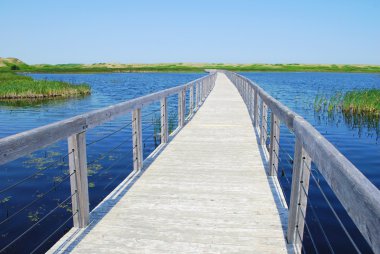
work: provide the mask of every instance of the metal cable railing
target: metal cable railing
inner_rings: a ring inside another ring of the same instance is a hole
[[[87,147],[88,147],[105,139],[112,136],[117,133],[123,130],[132,125],[134,121],[132,121],[128,122],[128,123],[124,125],[120,128],[102,137],[89,143],[87,143]]]
[[[53,167],[54,166],[58,165],[56,164],[62,161],[66,158],[71,154],[72,154],[72,151],[62,157],[58,160],[56,160],[45,167],[45,168],[37,170],[34,174],[28,176],[7,187],[3,188],[5,189],[0,190],[0,194],[2,194],[12,189],[13,189],[19,185],[37,176],[43,172],[44,171]]]
[[[0,165],[9,162],[45,147],[65,138],[68,140],[69,152],[64,156],[32,174],[0,190],[0,194],[10,191],[38,175],[43,171],[56,166],[62,160],[68,157],[69,173],[58,181],[55,185],[42,193],[3,220],[0,226],[13,220],[20,214],[39,202],[46,202],[48,195],[70,179],[71,195],[54,207],[40,219],[24,230],[14,239],[2,246],[0,252],[7,251],[19,241],[39,225],[47,222],[49,217],[61,207],[67,207],[71,198],[71,216],[65,218],[56,228],[52,229],[50,234],[32,248],[31,253],[38,252],[47,245],[53,236],[62,235],[64,227],[72,220],[75,227],[85,227],[88,223],[89,209],[88,183],[84,179],[88,173],[86,169],[92,167],[96,163],[106,164],[105,170],[96,176],[102,176],[123,162],[126,158],[130,157],[133,164],[133,172],[139,172],[142,167],[144,145],[151,139],[157,137],[158,143],[165,142],[162,138],[166,135],[163,130],[167,130],[169,135],[174,129],[180,129],[189,115],[197,111],[215,84],[216,74],[212,74],[184,85],[168,89],[98,110],[25,132],[20,135],[0,139],[0,149],[3,153],[0,159]],[[117,117],[132,113],[132,121],[124,121],[115,129],[101,137],[89,142],[85,138],[88,129],[96,127]],[[112,142],[112,147],[98,154],[87,163],[87,148],[100,147],[93,145],[102,142]],[[123,154],[114,160],[103,161],[107,156],[116,152],[128,143],[132,143]],[[117,134],[131,129],[131,138],[117,140]],[[124,172],[116,173],[112,180],[104,185],[104,190],[113,185]],[[178,104],[169,108],[167,98],[174,95],[178,96]],[[150,109],[147,105],[158,102],[162,105],[157,109]],[[148,108],[149,112],[144,114],[141,113],[143,107]],[[159,124],[155,116],[160,113]],[[167,109],[176,109],[175,114]],[[150,116],[154,116],[151,121],[146,121]],[[87,184],[77,189],[78,184]],[[163,111],[168,119],[162,118]],[[148,132],[143,137],[142,132]],[[153,128],[153,135],[149,130]],[[194,92],[191,96],[189,91]]]
[[[0,226],[5,223],[9,221],[16,216],[30,207],[34,204],[43,199],[50,193],[56,190],[58,186],[62,184],[65,180],[69,179],[74,173],[74,172],[70,174],[69,174],[62,179],[57,185],[55,185],[52,187],[47,191],[41,194],[35,199],[24,206],[16,212],[12,214],[5,219],[0,222]]]
[[[13,245],[24,236],[38,225],[45,220],[54,212],[64,204],[68,201],[75,195],[78,193],[76,192],[72,194],[63,201],[60,203],[48,213],[45,215],[39,220],[33,224],[16,238],[13,240],[0,250],[0,252],[5,252],[9,247]]]
[[[322,196],[326,202],[328,206],[331,210],[334,216],[338,222],[340,226],[351,243],[356,251],[358,252],[356,253],[361,253],[361,252],[350,234],[345,226],[339,217],[333,206],[327,197],[327,196],[320,185],[319,182],[314,175],[313,171],[307,164],[306,162],[305,164],[303,159],[304,168],[306,168],[310,174]]]
[[[68,217],[64,222],[47,237],[39,244],[30,252],[31,254],[35,253],[50,239],[55,235],[66,225],[73,219],[73,217],[77,215],[78,214],[78,210],[77,210]]]
[[[279,177],[284,177],[287,185],[291,186],[287,235],[288,242],[294,244],[299,251],[305,253],[303,231],[311,242],[311,250],[317,253],[319,252],[318,246],[321,239],[325,242],[329,252],[334,253],[333,245],[308,194],[309,188],[314,186],[314,184],[309,187],[309,181],[305,186],[302,179],[309,179],[309,174],[334,217],[355,251],[360,252],[355,240],[345,224],[339,217],[337,212],[321,185],[321,178],[329,186],[336,197],[371,248],[376,252],[380,252],[380,226],[378,222],[380,215],[380,192],[368,179],[364,177],[356,167],[351,163],[314,128],[305,120],[272,97],[256,84],[246,78],[235,73],[223,71],[234,84],[241,95],[254,122],[255,129],[261,141],[268,140],[268,133],[270,137],[269,145],[274,150],[269,152],[269,175],[277,175],[281,188],[285,196],[284,187]],[[276,139],[275,133],[281,129],[272,116],[277,119],[294,134],[294,155],[289,154],[287,147],[293,144],[283,144],[283,140]],[[314,223],[310,224],[309,218],[314,221],[321,234],[321,238],[316,239],[313,228]],[[305,216],[307,209],[312,210],[307,220]],[[290,178],[283,168],[292,170]],[[309,158],[310,164],[305,163],[305,158]],[[268,111],[271,111],[271,117],[268,119]],[[317,168],[312,168],[312,162]],[[264,109],[266,104],[269,110]],[[272,125],[268,128],[269,121]],[[283,167],[280,175],[281,166]]]

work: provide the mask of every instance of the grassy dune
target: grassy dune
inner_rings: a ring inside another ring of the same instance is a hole
[[[380,66],[344,65],[312,65],[290,64],[279,64],[275,65],[267,64],[238,65],[216,64],[156,64],[136,65],[116,64],[112,65],[106,64],[80,65],[82,64],[65,64],[61,65],[40,65],[32,66],[24,71],[47,73],[62,73],[66,72],[71,73],[81,73],[104,72],[202,72],[206,69],[220,69],[241,72],[259,71],[278,72],[347,72],[380,73]]]
[[[0,73],[0,100],[19,99],[44,98],[61,97],[68,97],[84,95],[90,94],[90,87],[84,84],[80,85],[73,85],[65,82],[55,81],[39,80],[35,80],[27,76],[17,75],[13,73],[4,73]]]
[[[0,70],[8,71],[12,70],[17,71],[45,73],[85,73],[108,72],[202,72],[206,69],[221,69],[233,71],[259,71],[282,72],[347,72],[380,73],[380,65],[337,65],[333,64],[329,65],[297,64],[234,64],[212,63],[184,63],[150,64],[125,64],[107,63],[85,64],[62,64],[52,65],[46,64],[28,65],[15,58],[0,58]]]

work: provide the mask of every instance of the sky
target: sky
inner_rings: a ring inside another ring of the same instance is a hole
[[[0,57],[16,57],[29,64],[46,63],[52,64],[65,63],[95,63],[102,62],[125,63],[203,62],[214,63],[287,63],[332,64],[380,64],[380,0],[320,0],[316,1],[294,0],[281,1],[267,0],[155,0],[66,0],[62,1],[42,0],[0,0]]]

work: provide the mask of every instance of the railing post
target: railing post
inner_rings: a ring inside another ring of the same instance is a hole
[[[302,240],[303,236],[306,213],[307,201],[307,196],[309,185],[310,172],[309,170],[311,167],[311,160],[308,154],[303,148],[302,142],[297,136],[296,138],[293,168],[290,203],[289,208],[287,238],[288,242],[296,245],[300,251],[302,247]]]
[[[254,88],[251,86],[250,92],[251,96],[250,95],[251,104],[250,102],[251,107],[250,108],[250,115],[252,122],[254,119],[254,93],[255,95],[254,90]]]
[[[190,115],[192,115],[194,110],[194,87],[193,83],[190,87],[189,92],[190,92],[189,103],[189,107]]]
[[[86,132],[82,132],[68,137],[69,166],[70,178],[70,182],[72,198],[72,205],[73,221],[74,227],[83,228],[87,226],[89,222],[89,200],[88,189],[87,166],[86,143]]]
[[[205,90],[206,85],[204,80],[202,80],[202,104],[204,102],[206,95],[206,88]]]
[[[179,127],[183,127],[185,122],[185,105],[186,93],[186,89],[182,89],[178,94],[178,125]]]
[[[143,153],[142,138],[142,134],[141,113],[141,109],[140,108],[136,109],[132,112],[132,130],[133,150],[133,167],[135,172],[137,172],[141,170],[143,165]]]
[[[200,101],[199,99],[200,95],[200,91],[199,82],[197,82],[195,86],[196,91],[195,92],[195,106],[197,110],[199,107]]]
[[[258,124],[258,109],[259,105],[258,104],[258,94],[256,89],[254,92],[254,120],[253,122],[254,128],[257,128]]]
[[[168,131],[168,125],[167,106],[167,98],[165,97],[163,98],[162,98],[160,103],[161,109],[161,122],[160,120],[161,128],[161,143],[167,143],[169,134]]]
[[[247,106],[249,115],[251,118],[251,114],[252,110],[251,112],[252,106],[252,96],[251,89],[252,89],[248,83],[248,101]]]
[[[202,90],[203,85],[202,83],[204,82],[200,81],[199,82],[199,92],[198,96],[199,94],[198,107],[202,104],[203,88]]]
[[[246,97],[247,97],[246,88],[246,84],[244,80],[242,80],[243,92],[243,96],[245,104],[247,102]]]
[[[260,138],[260,143],[263,147],[264,146],[266,145],[267,135],[266,131],[267,129],[267,107],[264,101],[262,101],[261,108],[261,121]]]
[[[246,105],[249,110],[249,89],[248,82],[247,81],[243,81],[245,82],[246,89],[245,94],[246,92]]]
[[[271,126],[270,147],[270,160],[269,175],[274,176],[276,175],[276,171],[278,171],[278,163],[279,149],[280,131],[279,124],[280,126],[280,121],[278,117],[272,112],[271,113]]]

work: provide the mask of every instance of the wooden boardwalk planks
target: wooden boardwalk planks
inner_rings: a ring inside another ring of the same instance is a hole
[[[219,73],[215,87],[203,105],[193,118],[171,141],[145,162],[144,172],[130,183],[127,179],[91,213],[91,225],[85,229],[73,229],[51,248],[50,253],[62,253],[66,252],[81,253],[273,253],[292,252],[292,248],[286,244],[285,235],[287,210],[278,191],[276,179],[267,176],[262,157],[263,153],[258,145],[247,109],[237,90],[224,74]]]

